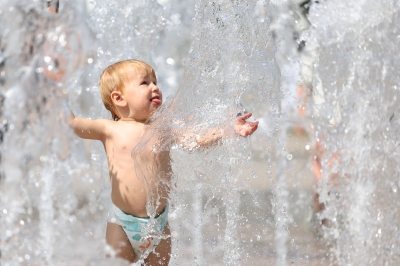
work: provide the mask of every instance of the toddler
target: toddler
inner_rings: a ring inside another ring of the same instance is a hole
[[[150,147],[158,141],[162,141],[162,138],[155,137],[153,142],[140,152],[141,168],[144,169],[157,167],[157,170],[145,174],[157,173],[157,177],[151,177],[152,181],[146,183],[137,176],[131,153],[143,135],[146,128],[146,122],[163,103],[162,93],[158,87],[155,72],[147,63],[137,60],[125,60],[111,65],[104,70],[100,78],[100,90],[102,99],[105,106],[112,114],[112,120],[106,119],[91,120],[72,116],[68,123],[80,138],[99,140],[103,143],[107,157],[110,180],[112,189],[111,194],[112,202],[107,222],[106,233],[107,244],[116,251],[116,256],[132,262],[139,262],[148,265],[168,265],[170,259],[171,247],[170,229],[168,223],[168,188],[158,184],[168,182],[171,174],[170,156],[168,152],[158,152]],[[244,137],[252,134],[258,128],[258,122],[247,122],[246,119],[250,117],[251,113],[238,117],[234,127],[237,134]],[[202,147],[211,145],[221,139],[224,135],[224,130],[217,128],[201,136],[194,136],[197,146]],[[155,218],[151,219],[146,208],[150,189],[154,193],[150,196],[158,199]],[[147,232],[150,225],[161,237],[150,236]],[[180,142],[179,136],[175,142]]]

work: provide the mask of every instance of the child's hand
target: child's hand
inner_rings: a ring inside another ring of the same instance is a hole
[[[246,114],[238,117],[237,120],[237,121],[234,127],[236,133],[243,137],[246,137],[252,134],[258,127],[259,122],[258,121],[254,122],[247,122],[246,119],[250,118],[252,115],[252,113],[248,113]]]
[[[68,103],[64,102],[63,101],[62,108],[59,114],[58,119],[64,120],[66,122],[70,125],[72,124],[75,117]]]

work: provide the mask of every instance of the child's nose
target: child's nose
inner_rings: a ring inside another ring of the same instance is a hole
[[[151,83],[152,85],[152,90],[155,91],[159,91],[159,89],[157,85],[153,83]]]

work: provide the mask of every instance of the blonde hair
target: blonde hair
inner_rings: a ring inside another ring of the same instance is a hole
[[[99,82],[101,98],[102,98],[105,108],[111,112],[113,120],[119,120],[116,110],[111,98],[111,93],[114,91],[118,91],[123,92],[125,82],[127,82],[129,78],[126,73],[126,69],[129,67],[133,67],[135,70],[144,71],[156,78],[155,72],[153,68],[145,62],[138,60],[133,59],[129,59],[115,63],[107,67],[103,72],[100,77],[100,82]]]

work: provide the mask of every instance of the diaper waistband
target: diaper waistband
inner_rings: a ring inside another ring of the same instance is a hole
[[[127,214],[125,213],[121,210],[114,204],[112,202],[112,208],[111,208],[113,212],[120,220],[130,222],[136,222],[138,221],[147,222],[151,219],[149,218],[137,217],[133,215]],[[156,221],[160,219],[167,219],[168,215],[169,208],[169,204],[167,204],[164,209],[163,212],[158,215],[154,218]]]

